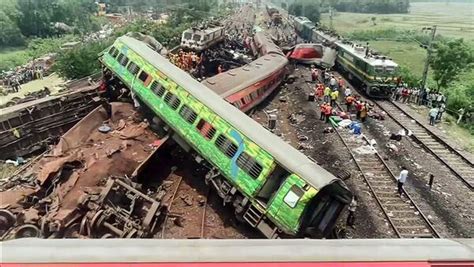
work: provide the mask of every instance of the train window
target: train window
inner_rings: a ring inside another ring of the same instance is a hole
[[[234,156],[237,150],[237,146],[236,145],[232,143],[232,141],[228,139],[228,138],[221,134],[217,137],[216,142],[215,141],[217,147],[226,155],[231,158]]]
[[[216,132],[215,128],[213,126],[203,119],[201,119],[196,126],[196,127],[206,139],[211,140],[214,136]]]
[[[199,34],[194,34],[193,36],[193,40],[196,41],[200,41],[201,37]]]
[[[164,87],[156,81],[153,81],[150,87],[150,88],[158,97],[162,97],[164,95],[165,91]]]
[[[184,39],[186,40],[190,40],[192,36],[192,34],[188,32],[184,33]]]
[[[237,161],[237,165],[245,172],[253,178],[255,179],[259,176],[263,169],[261,165],[254,159],[251,156],[244,152],[238,157]]]
[[[245,101],[245,102],[249,103],[253,101],[252,100],[250,96],[248,95],[243,98]]]
[[[120,53],[117,59],[117,60],[121,65],[125,67],[128,64],[129,60],[124,54]]]
[[[145,82],[147,79],[149,75],[145,72],[143,71],[141,71],[138,77],[142,82]]]
[[[233,105],[238,108],[239,108],[239,110],[242,105],[241,101],[239,100],[238,100],[234,102]]]
[[[244,106],[246,103],[245,99],[243,98],[239,101],[241,101]]]
[[[114,58],[116,58],[119,53],[119,52],[116,48],[112,46],[113,47],[109,50],[109,54]]]
[[[169,92],[165,95],[164,99],[165,103],[173,109],[176,110],[179,106],[181,101],[180,101],[178,97],[173,94]]]
[[[283,200],[288,206],[292,208],[296,207],[297,204],[300,198],[303,196],[304,192],[302,189],[295,185],[294,184],[286,195]]]
[[[257,91],[255,91],[251,93],[251,98],[254,100],[258,98],[258,94]]]
[[[138,65],[137,65],[133,62],[129,62],[131,63],[127,66],[127,70],[133,75],[136,75],[140,69],[139,69]]]
[[[193,124],[197,118],[197,113],[192,110],[192,109],[185,105],[183,105],[179,112],[179,113],[181,116],[183,118],[188,122],[191,124]]]

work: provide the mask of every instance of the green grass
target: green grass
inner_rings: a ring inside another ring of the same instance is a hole
[[[418,76],[422,75],[424,63],[426,58],[426,50],[420,47],[417,43],[413,42],[382,41],[381,41],[371,41],[370,46],[392,58],[397,63],[410,69],[412,73]]]
[[[358,30],[370,30],[392,28],[396,28],[400,30],[416,30],[421,32],[421,29],[426,26],[438,25],[438,33],[444,36],[458,38],[462,38],[474,41],[474,3],[451,3],[447,5],[446,3],[432,3],[422,2],[420,3],[411,3],[410,14],[367,14],[339,12],[333,18],[334,29],[343,34]],[[328,14],[322,14],[321,21],[323,25],[329,25],[329,18]],[[376,17],[375,25],[371,22],[371,17]]]
[[[28,51],[26,47],[16,47],[14,48],[6,48],[0,49],[0,71],[3,70],[7,70],[15,67],[16,66],[21,65],[25,63],[32,58],[29,57]]]

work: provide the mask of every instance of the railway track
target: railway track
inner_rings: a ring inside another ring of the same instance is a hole
[[[419,122],[416,119],[396,105],[388,101],[373,101],[383,110],[396,122],[405,129],[413,132],[412,137],[441,162],[472,191],[474,188],[474,165],[470,160],[466,158],[454,148],[440,138],[429,129]],[[401,112],[404,116],[400,116]]]
[[[354,153],[353,148],[361,146],[354,134],[344,130],[342,131],[335,127],[333,127],[350,153],[375,199],[395,233],[400,238],[440,238],[440,235],[409,194],[403,189],[404,197],[399,197],[396,185],[397,181],[396,177],[380,154],[375,150],[369,154],[358,154]],[[362,136],[365,145],[370,146],[369,140],[364,136]],[[337,106],[339,110],[344,111],[338,102]]]
[[[399,238],[439,238],[440,235],[428,219],[416,204],[408,193],[404,189],[404,198],[398,195],[395,175],[391,170],[378,152],[370,154],[356,154],[352,149],[361,146],[353,134],[345,130],[340,130],[334,127],[336,132],[343,142],[343,143],[350,153],[375,199],[388,221],[391,227]],[[304,77],[306,89],[310,93],[312,90],[306,81],[308,77],[305,72],[298,72],[299,76]],[[363,140],[365,145],[371,145],[365,136]],[[339,110],[344,110],[339,104],[337,106]]]
[[[341,131],[335,127],[333,127],[349,151],[374,197],[391,226],[399,238],[440,238],[439,234],[408,193],[404,190],[405,197],[400,197],[397,192],[396,181],[395,175],[388,167],[386,163],[380,155],[376,152],[372,154],[355,154],[352,149],[360,146],[353,134],[347,131]],[[369,146],[369,141],[364,137],[365,144]]]
[[[170,199],[170,203],[168,207],[167,208],[167,213],[163,222],[163,225],[161,234],[161,238],[163,239],[165,238],[166,226],[169,218],[172,214],[171,210],[173,203],[175,200],[177,193],[178,192],[181,185],[182,179],[182,177],[179,177],[177,183],[176,187]]]

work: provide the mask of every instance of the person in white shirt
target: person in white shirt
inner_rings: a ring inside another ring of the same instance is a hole
[[[357,200],[357,196],[354,195],[348,209],[348,216],[346,221],[346,225],[349,227],[350,227],[354,228],[355,216],[355,212],[358,205]]]
[[[404,167],[400,168],[402,169],[397,179],[398,181],[397,188],[398,186],[398,193],[400,196],[401,198],[403,191],[403,186],[406,181],[406,180],[408,176],[408,170]]]
[[[344,94],[346,98],[350,95],[351,95],[351,91],[350,87],[346,87]]]
[[[332,90],[335,90],[336,84],[337,82],[334,76],[331,76],[330,82],[330,86]]]

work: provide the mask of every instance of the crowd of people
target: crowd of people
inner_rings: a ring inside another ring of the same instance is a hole
[[[402,103],[410,103],[425,106],[429,108],[428,115],[430,125],[434,126],[436,122],[441,121],[443,115],[446,110],[446,97],[442,93],[431,91],[429,88],[424,91],[417,88],[409,88],[406,84],[402,84],[393,91],[392,98],[393,101],[398,101]]]
[[[21,85],[33,80],[39,79],[43,79],[45,68],[40,64],[30,63],[30,64],[23,66],[18,67],[11,71],[6,72],[2,73],[2,83],[5,88],[9,88],[12,92],[17,92],[21,89]]]
[[[341,77],[337,77],[334,75],[327,69],[321,71],[313,66],[311,69],[311,76],[312,80],[315,84],[315,94],[317,101],[321,103],[319,106],[320,110],[320,119],[329,122],[329,117],[336,114],[342,118],[349,118],[351,113],[356,113],[356,119],[362,122],[365,122],[372,107],[368,102],[361,99],[359,95],[354,95],[350,87],[345,85],[345,80]],[[339,99],[339,92],[344,91],[344,100],[346,107],[346,111],[337,111],[336,106]]]

